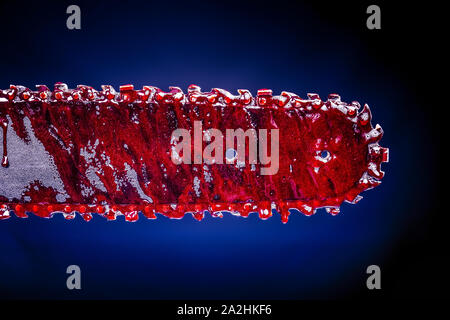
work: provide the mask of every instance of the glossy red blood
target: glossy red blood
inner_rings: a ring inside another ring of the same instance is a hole
[[[76,211],[88,222],[94,212],[113,221],[117,215],[124,215],[127,221],[137,221],[139,212],[153,220],[156,212],[172,218],[181,218],[188,211],[198,220],[203,220],[205,210],[219,217],[225,210],[244,217],[255,211],[264,220],[272,215],[272,210],[280,211],[283,222],[287,222],[290,208],[297,209],[308,217],[324,206],[330,214],[337,214],[342,201],[357,203],[361,192],[379,185],[384,174],[380,169],[381,162],[388,162],[388,149],[377,145],[383,134],[380,126],[372,127],[370,109],[366,104],[361,111],[359,103],[345,104],[336,93],[323,102],[317,94],[308,94],[308,99],[303,99],[292,93],[284,92],[279,96],[272,96],[272,90],[262,89],[254,99],[248,90],[239,90],[238,96],[221,89],[214,89],[210,92],[201,92],[198,86],[190,86],[186,95],[178,87],[171,87],[169,93],[148,85],[141,90],[135,90],[132,85],[121,86],[119,94],[110,86],[103,86],[103,91],[97,91],[87,85],[69,90],[65,84],[57,83],[53,94],[46,86],[39,86],[36,92],[17,85],[0,91],[0,123],[3,135],[3,155],[0,179],[13,179],[12,189],[16,187],[15,181],[23,181],[24,177],[12,177],[6,173],[18,164],[26,169],[27,163],[17,164],[7,155],[16,152],[6,137],[14,136],[14,141],[41,144],[57,171],[58,188],[55,181],[28,180],[19,196],[8,196],[0,192],[0,218],[8,218],[11,211],[23,218],[28,211],[43,217],[51,217],[54,212],[63,212],[69,220]],[[228,129],[279,129],[279,169],[276,175],[259,175],[261,164],[240,166],[227,164],[174,164],[170,158],[172,132],[179,127],[193,131],[194,121],[201,121],[204,129],[217,128],[224,132]]]

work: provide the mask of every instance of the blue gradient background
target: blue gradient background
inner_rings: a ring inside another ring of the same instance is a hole
[[[425,129],[427,117],[422,110],[402,65],[387,62],[383,41],[389,31],[383,29],[376,35],[365,29],[365,7],[357,4],[346,16],[344,10],[334,13],[310,4],[274,4],[226,2],[220,3],[136,2],[132,1],[91,3],[79,2],[82,12],[82,30],[67,31],[65,8],[72,2],[49,3],[40,1],[35,5],[1,4],[1,33],[15,36],[2,44],[0,55],[0,88],[7,88],[10,83],[32,87],[36,84],[46,84],[50,87],[59,80],[72,87],[84,83],[99,89],[102,84],[120,85],[132,83],[138,88],[144,85],[154,85],[166,90],[171,84],[186,89],[192,82],[207,90],[215,86],[229,90],[271,88],[277,94],[284,90],[304,96],[309,92],[317,92],[322,98],[336,91],[347,103],[354,100],[371,105],[374,125],[379,122],[386,133],[380,144],[390,148],[390,163],[382,165],[386,175],[381,186],[362,194],[364,198],[358,205],[343,204],[341,216],[332,217],[320,209],[313,218],[294,213],[286,225],[282,224],[278,215],[264,222],[254,215],[246,219],[226,215],[223,219],[206,218],[201,224],[189,216],[179,221],[161,217],[154,221],[142,219],[135,223],[108,222],[97,216],[89,224],[79,218],[68,222],[60,216],[47,220],[34,217],[27,219],[13,218],[0,222],[0,298],[70,298],[169,299],[260,298],[283,299],[359,297],[368,295],[365,285],[367,265],[378,264],[387,272],[383,285],[389,297],[409,294],[401,285],[407,275],[398,276],[396,271],[415,267],[420,259],[412,261],[397,254],[413,232],[426,232],[428,205],[421,199],[435,188],[433,168],[422,170],[435,161],[430,149],[431,131]],[[82,271],[82,291],[68,291],[65,286],[67,265],[78,264]],[[387,30],[392,22],[388,13],[382,17]],[[425,234],[411,240],[412,245],[427,238]],[[352,23],[341,23],[351,17],[355,19]]]

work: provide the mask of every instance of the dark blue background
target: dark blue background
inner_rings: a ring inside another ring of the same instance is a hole
[[[0,222],[0,298],[130,298],[134,299],[261,298],[286,299],[309,298],[368,297],[375,295],[365,287],[367,265],[381,265],[383,292],[376,295],[389,297],[426,296],[439,294],[443,252],[437,195],[439,189],[436,124],[425,107],[435,108],[425,96],[435,78],[422,76],[433,62],[420,55],[427,52],[419,43],[431,36],[426,29],[408,26],[412,13],[386,4],[382,8],[382,30],[370,31],[365,28],[366,4],[297,4],[281,1],[274,3],[252,2],[168,2],[105,1],[97,4],[76,1],[82,11],[82,30],[70,31],[66,29],[66,7],[73,2],[39,2],[32,5],[4,3],[0,5],[1,48],[0,53],[0,88],[7,88],[11,83],[32,87],[36,84],[46,84],[51,88],[55,82],[62,81],[73,87],[81,83],[99,88],[103,84],[119,85],[133,83],[137,88],[151,84],[166,90],[171,84],[186,89],[191,82],[207,90],[217,86],[228,90],[271,88],[277,94],[284,90],[304,96],[309,92],[318,92],[323,98],[336,91],[347,103],[356,100],[371,105],[374,123],[380,123],[386,133],[380,144],[390,148],[390,163],[382,165],[386,175],[381,186],[363,194],[364,198],[358,205],[343,204],[341,216],[332,217],[320,209],[315,216],[291,215],[289,223],[283,226],[278,215],[265,222],[253,215],[246,219],[230,216],[198,222],[190,217],[175,222],[160,216],[155,222],[142,219],[135,223],[108,222],[97,216],[89,224],[79,218],[67,222],[59,215],[49,221],[32,216],[25,220],[14,218]],[[66,266],[78,264],[82,271],[82,291],[66,290]]]

